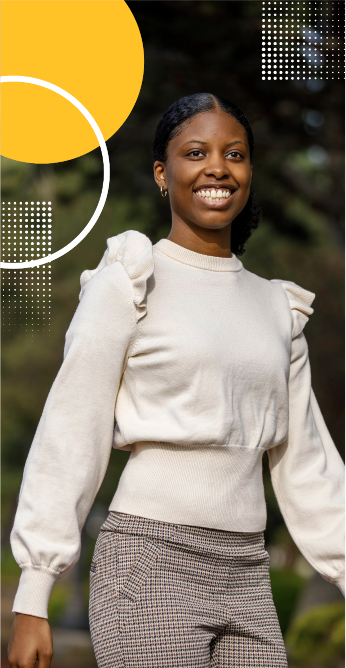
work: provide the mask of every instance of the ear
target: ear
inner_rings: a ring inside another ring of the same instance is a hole
[[[159,187],[163,186],[162,187],[166,186],[165,171],[165,167],[164,163],[159,161],[155,161],[153,168],[154,172],[154,178],[156,183]]]

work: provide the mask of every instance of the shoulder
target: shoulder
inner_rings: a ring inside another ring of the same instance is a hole
[[[315,294],[292,281],[280,279],[271,279],[269,282],[277,289],[283,291],[286,297],[288,305],[291,311],[292,317],[292,338],[294,338],[301,333],[309,319],[309,316],[313,314],[314,310],[311,305],[315,298]]]
[[[92,270],[86,270],[81,274],[80,281],[81,285],[80,300],[86,291],[96,291],[106,299],[112,296],[116,291],[121,298],[129,299],[135,307],[137,321],[146,314],[146,299],[147,282],[154,270],[154,265],[152,243],[146,235],[134,230],[129,230],[107,240],[107,248],[98,266]]]
[[[309,319],[309,316],[313,314],[314,310],[311,305],[315,298],[315,294],[292,281],[281,279],[273,279],[269,280],[247,270],[243,270],[247,281],[256,294],[266,302],[267,306],[270,304],[272,308],[280,313],[289,310],[290,312],[292,327],[292,339],[301,333]]]

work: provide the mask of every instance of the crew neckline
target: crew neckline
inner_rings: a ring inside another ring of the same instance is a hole
[[[162,253],[180,262],[197,268],[215,271],[240,271],[243,267],[242,263],[233,253],[231,258],[226,258],[201,254],[190,250],[166,238],[163,238],[156,243],[153,247]]]

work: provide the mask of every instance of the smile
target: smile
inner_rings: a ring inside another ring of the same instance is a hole
[[[228,189],[218,189],[204,190],[200,190],[194,191],[195,196],[202,202],[208,206],[208,207],[217,208],[223,207],[229,203],[232,199],[235,191],[232,192]]]

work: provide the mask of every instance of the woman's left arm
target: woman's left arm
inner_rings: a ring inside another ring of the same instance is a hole
[[[289,428],[285,441],[268,451],[270,469],[273,487],[286,525],[299,549],[312,566],[327,580],[337,585],[345,596],[344,533],[344,465],[328,430],[311,386],[311,374],[307,341],[302,330],[292,341],[289,387]]]

